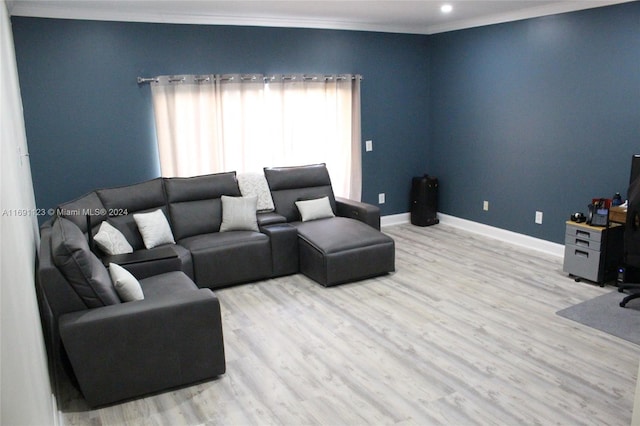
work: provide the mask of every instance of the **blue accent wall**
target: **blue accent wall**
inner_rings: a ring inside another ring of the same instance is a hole
[[[640,152],[640,2],[625,4],[434,35],[430,39],[429,150],[428,169],[440,179],[440,211],[447,214],[559,243],[564,243],[565,222],[573,211],[585,212],[592,197],[612,197],[616,191],[626,196],[632,154]],[[536,210],[544,213],[542,226],[534,223]],[[489,211],[483,211],[483,200],[489,201]]]
[[[378,192],[386,192],[386,203],[380,207],[384,215],[408,211],[411,176],[425,172],[427,145],[428,40],[427,36],[348,31],[224,26],[131,23],[13,17],[12,23],[37,205],[47,209],[97,188],[134,183],[159,176],[159,165],[149,84],[137,86],[136,77],[175,74],[226,73],[355,73],[363,75],[361,90],[363,140],[373,139],[374,151],[363,154],[363,200],[377,205]]]
[[[37,206],[48,209],[97,187],[127,184],[159,176],[159,171],[149,86],[137,86],[135,77],[168,74],[231,73],[362,73],[362,138],[374,140],[374,152],[363,152],[363,200],[377,205],[377,193],[387,193],[382,215],[408,212],[411,177],[427,172],[440,180],[440,212],[558,243],[564,242],[564,222],[573,211],[583,211],[592,197],[611,197],[617,190],[625,196],[632,153],[640,153],[640,1],[618,5],[427,36],[350,31],[108,22],[12,17],[12,22]],[[543,225],[533,223],[536,210],[544,212]],[[489,212],[481,210],[484,199],[490,202]]]

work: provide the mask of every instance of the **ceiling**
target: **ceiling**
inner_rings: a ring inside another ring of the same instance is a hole
[[[547,1],[543,0],[441,0],[424,0],[408,1],[400,0],[372,1],[368,0],[318,1],[289,0],[285,1],[256,0],[252,1],[188,0],[179,1],[159,0],[6,0],[10,15],[59,18],[146,22],[286,27],[338,29],[422,34],[429,34],[523,19],[621,3],[629,0],[606,1],[598,0]],[[454,9],[446,14],[440,11],[440,6],[449,3]]]

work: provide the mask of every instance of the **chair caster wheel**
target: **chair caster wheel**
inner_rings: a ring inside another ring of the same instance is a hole
[[[618,290],[619,293],[621,293],[625,290],[621,287],[619,287]]]
[[[625,307],[625,303],[623,302],[621,302],[619,303],[620,307],[624,308]]]

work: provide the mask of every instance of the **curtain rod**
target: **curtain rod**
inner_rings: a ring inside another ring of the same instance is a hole
[[[228,74],[224,75],[178,75],[147,77],[137,77],[137,82],[139,85],[144,84],[159,83],[161,78],[165,76],[169,83],[180,83],[185,82],[187,78],[192,79],[196,82],[202,82],[209,81],[213,78],[216,81],[232,81],[237,78],[241,81],[255,81],[261,79],[264,81],[273,81],[277,79],[289,81],[294,81],[299,79],[302,81],[316,81],[322,79],[329,81],[334,79],[339,80],[345,80],[349,77],[340,74],[336,75],[324,74],[292,74],[282,75],[278,74],[274,75],[266,76],[259,74],[241,74],[233,75]],[[358,79],[363,80],[362,75],[351,75],[352,80]]]

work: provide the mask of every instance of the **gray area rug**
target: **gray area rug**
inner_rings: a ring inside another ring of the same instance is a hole
[[[639,345],[640,345],[640,299],[636,299],[631,301],[623,308],[619,306],[620,301],[628,294],[620,292],[616,291],[606,294],[597,297],[562,310],[556,313],[561,316],[616,336]]]

